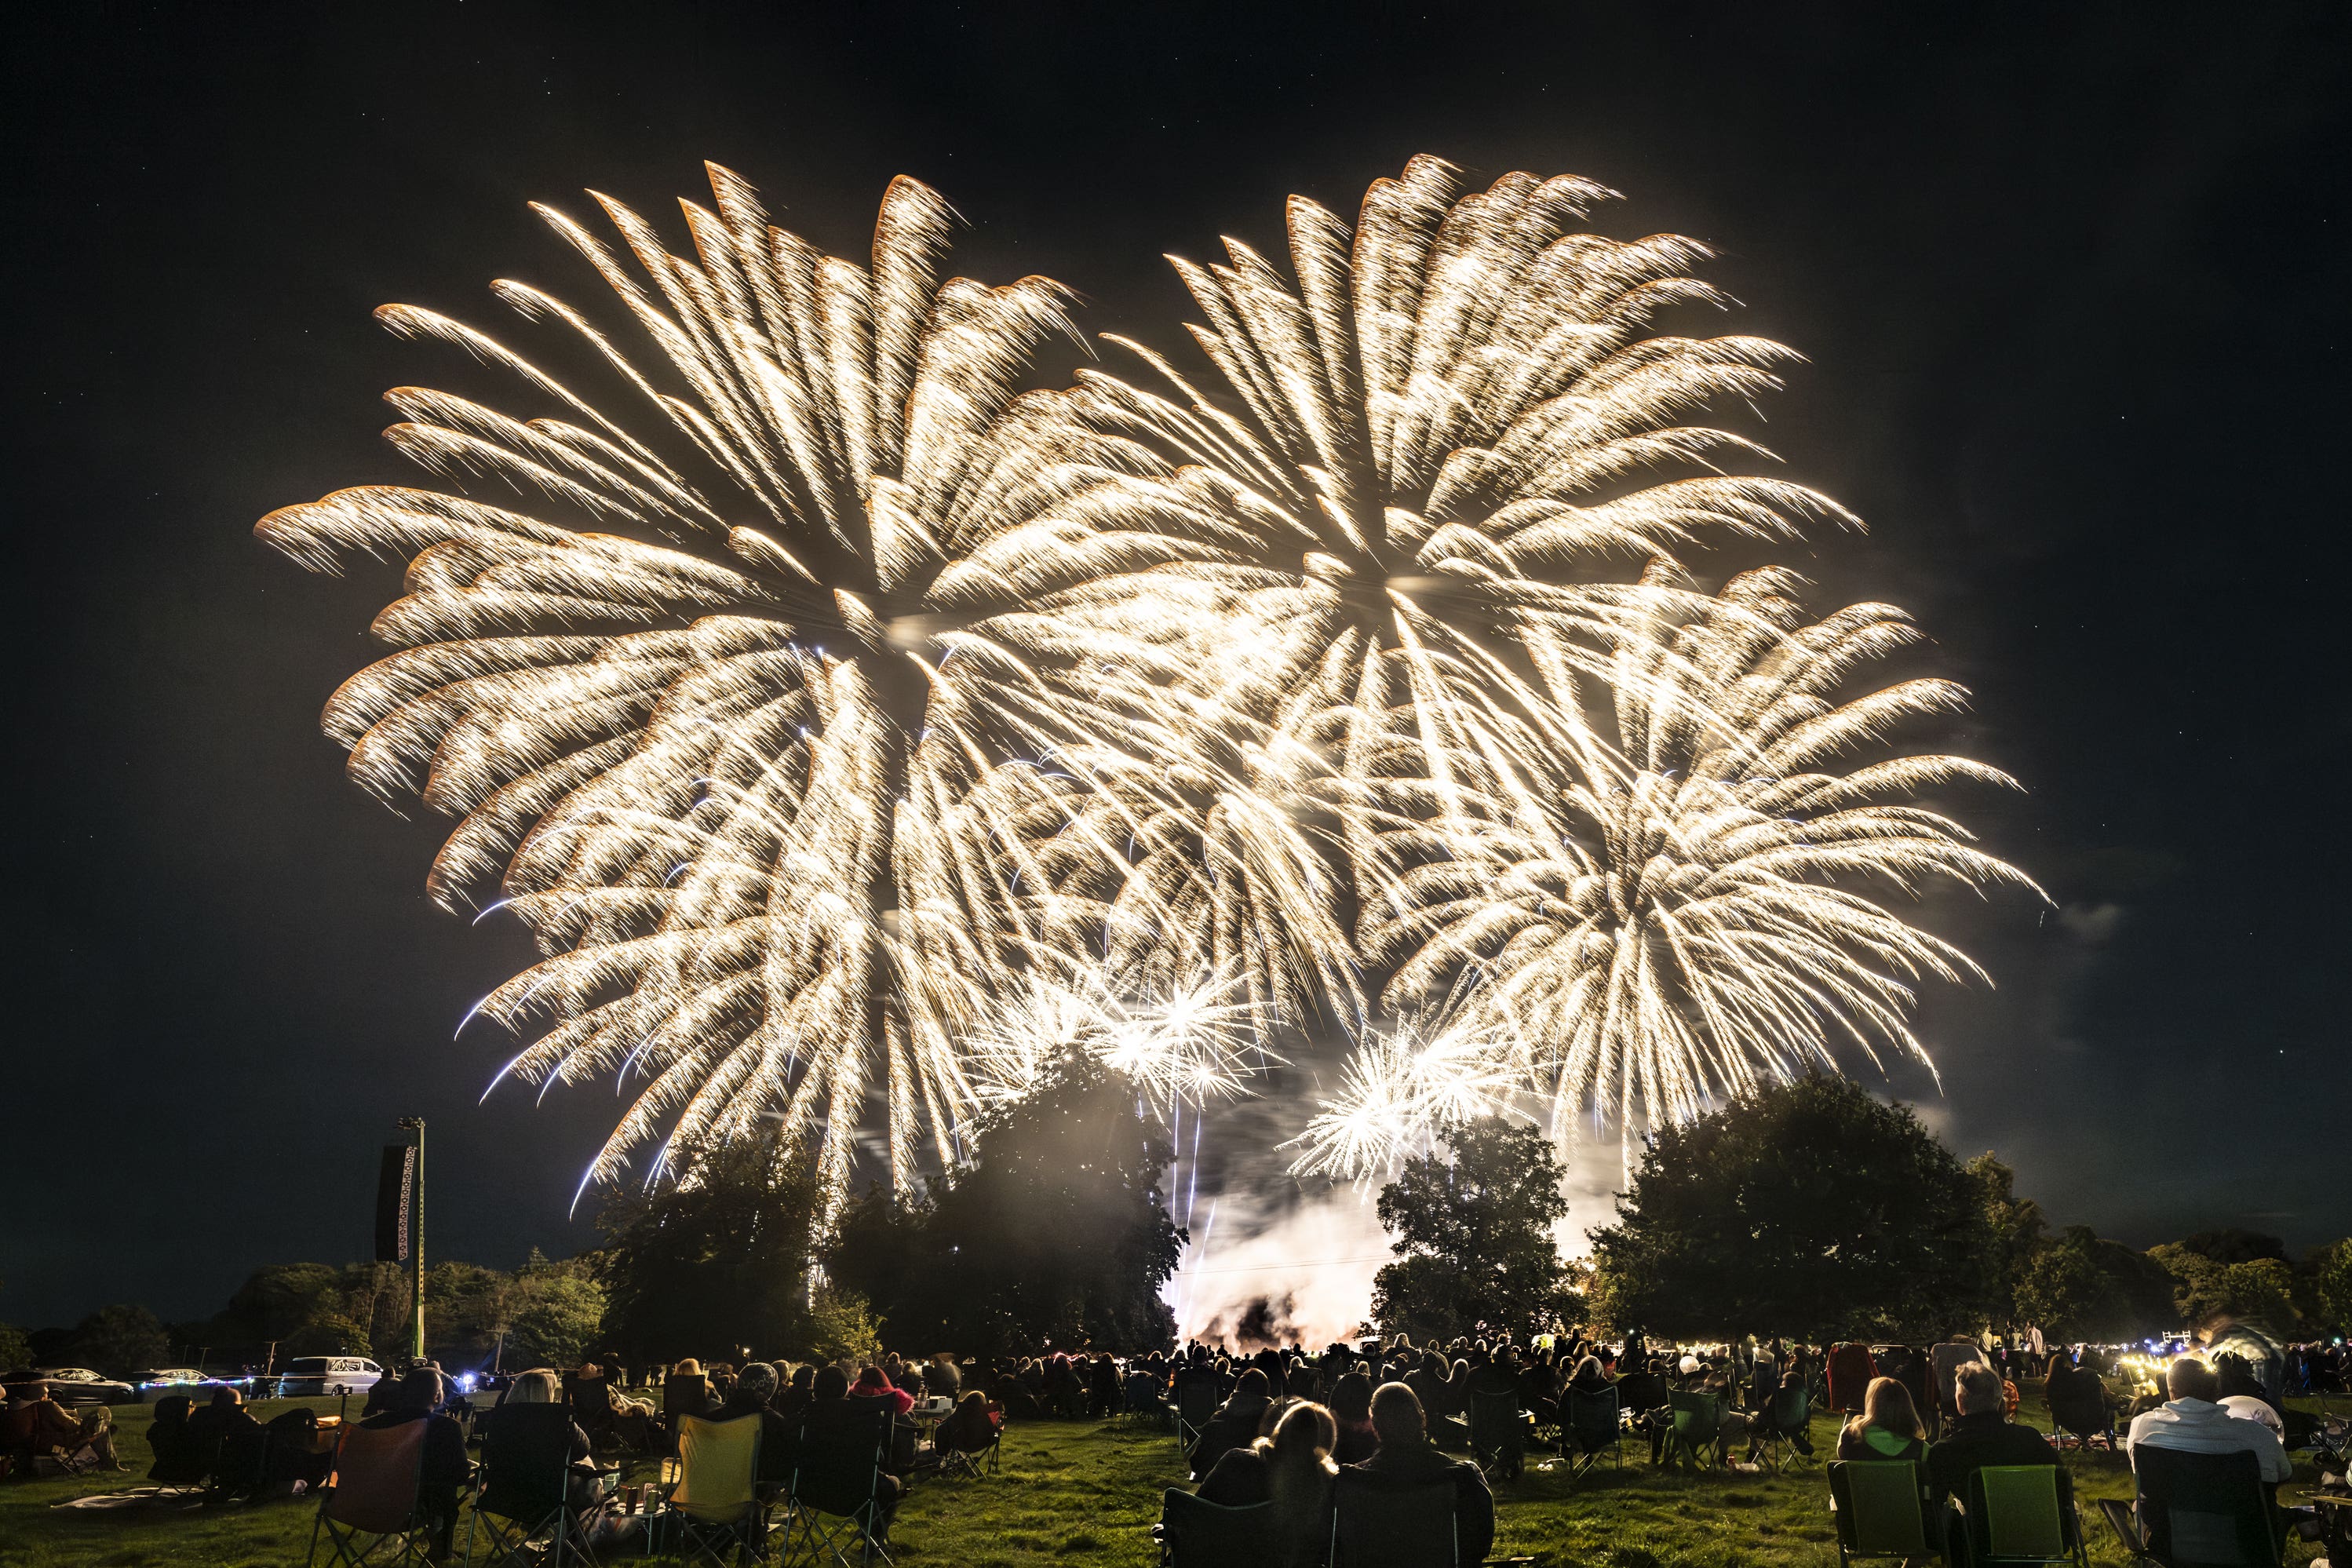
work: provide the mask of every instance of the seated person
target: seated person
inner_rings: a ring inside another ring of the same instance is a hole
[[[1810,1457],[1813,1451],[1806,1420],[1783,1426],[1780,1418],[1780,1401],[1786,1397],[1793,1405],[1794,1395],[1803,1391],[1805,1384],[1802,1372],[1792,1365],[1750,1415],[1751,1440],[1749,1462],[1757,1461],[1765,1436],[1777,1433],[1801,1454]]]
[[[451,1552],[460,1491],[471,1479],[472,1466],[467,1456],[465,1432],[454,1418],[435,1409],[442,1394],[442,1375],[430,1366],[418,1366],[400,1379],[387,1408],[362,1420],[362,1427],[382,1430],[421,1420],[427,1423],[419,1499],[432,1526],[431,1550],[437,1561]]]
[[[779,1390],[772,1403],[772,1407],[789,1421],[796,1421],[813,1399],[817,1369],[813,1363],[798,1366],[792,1373],[788,1385]]]
[[[263,1484],[267,1448],[267,1430],[245,1406],[241,1392],[226,1385],[215,1389],[206,1406],[191,1413],[187,1423],[189,1437],[210,1464],[213,1485],[227,1494],[257,1491]]]
[[[1370,1457],[1377,1449],[1378,1438],[1370,1419],[1370,1405],[1374,1388],[1368,1374],[1360,1371],[1344,1373],[1334,1384],[1331,1409],[1336,1429],[1331,1458],[1339,1465],[1355,1465]]]
[[[7,1454],[28,1457],[48,1456],[76,1465],[98,1463],[118,1471],[128,1468],[118,1458],[112,1437],[110,1411],[103,1405],[82,1405],[77,1416],[57,1402],[46,1383],[9,1401],[4,1423],[0,1423],[0,1446]]]
[[[601,1495],[600,1475],[591,1459],[591,1443],[586,1434],[575,1420],[572,1426],[567,1500],[575,1510],[593,1507]],[[555,1373],[541,1368],[520,1374],[508,1392],[504,1404],[519,1405],[560,1405],[560,1389]]]
[[[863,1418],[881,1406],[850,1399],[848,1377],[838,1366],[826,1366],[814,1375],[812,1398],[802,1417],[801,1440],[813,1448],[838,1439],[861,1426]],[[904,1480],[886,1469],[876,1475],[875,1512],[872,1533],[877,1544],[886,1544],[888,1527],[906,1489]]]
[[[1192,1476],[1204,1477],[1227,1450],[1247,1446],[1258,1436],[1259,1428],[1271,1405],[1271,1387],[1264,1370],[1252,1366],[1242,1373],[1231,1395],[1208,1420],[1188,1458]]]
[[[1927,1453],[1923,1425],[1906,1387],[1894,1377],[1877,1376],[1868,1384],[1862,1410],[1840,1431],[1836,1458],[1845,1462],[1924,1461]]]
[[[2058,1466],[2058,1452],[2038,1430],[2006,1420],[2003,1380],[1990,1363],[1981,1359],[1959,1363],[1951,1399],[1956,1414],[1946,1436],[1928,1447],[1927,1474],[1930,1504],[1944,1506],[1948,1562],[1964,1564],[1970,1560],[1965,1523],[1952,1504],[1966,1500],[1969,1478],[1981,1467]]]
[[[1349,1468],[1392,1486],[1410,1487],[1448,1479],[1454,1482],[1456,1494],[1455,1522],[1460,1560],[1465,1563],[1482,1563],[1492,1544],[1495,1521],[1493,1496],[1476,1464],[1443,1454],[1428,1439],[1424,1415],[1417,1396],[1407,1384],[1391,1383],[1376,1390],[1371,1404],[1371,1418],[1380,1444],[1372,1458]]]
[[[896,1415],[903,1415],[911,1410],[914,1403],[912,1394],[894,1385],[888,1376],[879,1365],[868,1364],[863,1367],[849,1392],[852,1398],[887,1401]]]
[[[2137,1469],[2138,1451],[2143,1446],[2194,1453],[2224,1453],[2248,1449],[2256,1455],[2263,1480],[2272,1486],[2289,1479],[2292,1466],[2277,1436],[2263,1422],[2241,1419],[2221,1404],[2220,1380],[2216,1372],[2199,1357],[2184,1355],[2174,1360],[2167,1369],[2168,1402],[2133,1419],[2126,1446]]]
[[[1201,1500],[1228,1508],[1272,1503],[1267,1529],[1272,1549],[1266,1559],[1277,1568],[1320,1568],[1329,1551],[1333,1482],[1338,1470],[1329,1455],[1337,1429],[1330,1413],[1319,1405],[1301,1401],[1288,1405],[1271,1436],[1256,1438],[1249,1447],[1227,1451],[1199,1487]]]
[[[623,1369],[615,1365],[608,1368],[593,1362],[583,1363],[576,1374],[581,1381],[604,1381],[614,1430],[624,1442],[633,1447],[643,1449],[652,1446],[655,1408],[651,1402],[634,1399],[622,1393]]]
[[[965,1393],[947,1417],[941,1421],[935,1436],[935,1444],[943,1451],[975,1453],[983,1451],[994,1444],[1003,1429],[1003,1417],[1001,1412],[991,1410],[985,1394],[977,1389]]]

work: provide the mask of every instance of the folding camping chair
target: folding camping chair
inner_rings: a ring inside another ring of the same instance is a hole
[[[888,1410],[848,1411],[819,1431],[804,1421],[795,1446],[795,1462],[783,1521],[779,1568],[831,1562],[838,1568],[850,1568],[849,1547],[857,1547],[859,1563],[891,1563],[883,1539],[887,1525],[880,1516],[881,1478],[891,1438],[893,1417]]]
[[[1223,1396],[1218,1376],[1207,1369],[1190,1369],[1178,1373],[1175,1383],[1175,1431],[1180,1448],[1189,1453],[1221,1405]]]
[[[192,1402],[186,1395],[170,1395],[156,1401],[148,1437],[154,1458],[148,1476],[166,1496],[202,1492],[212,1468],[211,1456],[186,1427]]]
[[[1964,1506],[1972,1564],[2074,1563],[2075,1568],[2087,1568],[2087,1556],[2067,1474],[2056,1465],[1984,1467],[1970,1475]]]
[[[480,1463],[480,1483],[468,1528],[465,1561],[470,1568],[478,1535],[485,1541],[485,1568],[562,1568],[567,1561],[593,1565],[597,1562],[589,1542],[589,1521],[596,1510],[575,1510],[569,1498],[573,1410],[559,1405],[510,1404],[490,1410],[485,1418]]]
[[[1189,1491],[1171,1488],[1163,1492],[1163,1512],[1152,1533],[1159,1549],[1159,1568],[1268,1568],[1275,1557],[1267,1524],[1272,1511],[1271,1502],[1230,1508],[1206,1502]]]
[[[2103,1385],[2095,1378],[2086,1376],[2076,1379],[2074,1388],[2051,1404],[2054,1442],[2063,1446],[2065,1436],[2072,1436],[2082,1451],[2087,1455],[2095,1439],[2104,1439],[2111,1453],[2121,1451],[2116,1426],[2114,1405]]]
[[[1927,1522],[1926,1500],[1919,1465],[1907,1461],[1831,1461],[1827,1467],[1841,1568],[1853,1561],[1890,1557],[1903,1559],[1941,1554],[1941,1544],[1930,1545]]]
[[[2251,1450],[2215,1454],[2173,1451],[2142,1443],[2133,1452],[2137,1494],[2133,1510],[2117,1501],[2102,1501],[2101,1509],[2129,1552],[2172,1568],[2274,1568],[2283,1562],[2284,1542],[2275,1531],[2271,1499],[2262,1481],[2259,1463]]]
[[[992,1426],[985,1444],[976,1444],[969,1437],[950,1437],[944,1424],[933,1436],[938,1458],[938,1473],[941,1479],[955,1477],[974,1479],[998,1473],[1003,1431],[1002,1425]]]
[[[1142,1425],[1157,1426],[1167,1418],[1168,1408],[1157,1382],[1147,1371],[1136,1370],[1127,1373],[1121,1384],[1122,1404],[1122,1424],[1129,1426]]]
[[[1618,1389],[1612,1386],[1598,1394],[1585,1394],[1570,1387],[1562,1398],[1566,1416],[1561,1425],[1563,1444],[1570,1457],[1570,1476],[1582,1475],[1594,1467],[1604,1453],[1615,1459],[1622,1434]]]
[[[1696,1469],[1708,1468],[1701,1450],[1715,1450],[1719,1454],[1721,1444],[1722,1411],[1720,1401],[1715,1396],[1697,1393],[1677,1392],[1671,1394],[1672,1426],[1666,1436],[1664,1461],[1669,1468],[1686,1455]]]
[[[681,1416],[677,1433],[681,1477],[657,1519],[663,1535],[674,1539],[677,1554],[690,1562],[725,1568],[730,1552],[756,1559],[763,1554],[765,1518],[756,1488],[762,1423],[761,1415],[752,1414],[720,1422],[693,1414]]]
[[[1795,1447],[1790,1435],[1806,1432],[1810,1421],[1812,1400],[1810,1388],[1801,1385],[1780,1387],[1767,1408],[1756,1414],[1756,1419],[1760,1423],[1761,1458],[1769,1463],[1776,1472],[1784,1468],[1792,1458],[1801,1460],[1807,1458]]]
[[[351,1425],[341,1428],[333,1471],[322,1490],[307,1562],[316,1567],[321,1537],[330,1547],[329,1568],[384,1568],[425,1563],[431,1535],[420,1499],[425,1441],[429,1423],[417,1419],[377,1430]]]
[[[1455,1486],[1450,1479],[1408,1487],[1383,1488],[1375,1477],[1351,1469],[1342,1471],[1334,1484],[1334,1513],[1330,1568],[1455,1568],[1459,1561]]]
[[[1516,1390],[1473,1390],[1469,1394],[1467,1415],[1474,1458],[1488,1479],[1517,1480],[1523,1470],[1528,1429]]]

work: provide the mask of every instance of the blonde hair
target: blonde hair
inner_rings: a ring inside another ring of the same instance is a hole
[[[1923,1439],[1926,1432],[1907,1387],[1897,1379],[1885,1375],[1874,1378],[1867,1386],[1863,1411],[1849,1423],[1847,1430],[1858,1432],[1867,1426],[1875,1426],[1909,1439]]]
[[[692,1376],[702,1375],[703,1368],[697,1358],[688,1357],[677,1363],[673,1369],[673,1376]]]
[[[509,1393],[508,1404],[553,1405],[560,1402],[557,1396],[558,1383],[555,1373],[547,1369],[537,1369],[520,1374]]]

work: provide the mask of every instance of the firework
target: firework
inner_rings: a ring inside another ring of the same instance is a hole
[[[1398,908],[1392,869],[1381,852],[1390,817],[1462,824],[1457,782],[1500,767],[1515,695],[1531,668],[1592,664],[1643,599],[1624,574],[1703,535],[1790,536],[1808,519],[1847,517],[1833,501],[1790,482],[1720,471],[1718,464],[1769,456],[1739,435],[1676,420],[1708,402],[1743,399],[1778,384],[1772,367],[1790,353],[1758,337],[1644,336],[1662,307],[1722,299],[1685,271],[1706,249],[1675,236],[1620,242],[1581,230],[1581,218],[1608,191],[1585,180],[1507,174],[1486,191],[1456,197],[1448,166],[1425,156],[1368,192],[1353,234],[1328,209],[1295,196],[1286,210],[1291,276],[1241,241],[1225,241],[1230,265],[1174,263],[1207,321],[1190,331],[1213,366],[1222,402],[1155,352],[1124,340],[1163,391],[1088,370],[1078,378],[1093,417],[1163,458],[1171,526],[1218,545],[1193,575],[1216,603],[1213,638],[1162,707],[1181,715],[1169,733],[1138,742],[1182,794],[1174,812],[1138,834],[1142,875],[1112,891],[1114,940],[1189,943],[1202,962],[1241,963],[1267,1023],[1317,1005],[1352,1026],[1367,1021],[1340,910]]]
[[[843,1190],[860,1131],[878,1122],[897,1170],[926,1142],[946,1159],[950,1128],[976,1101],[961,1042],[1039,955],[1082,952],[1091,914],[1060,901],[1023,846],[1048,828],[1065,862],[1090,761],[1117,766],[1118,728],[1097,721],[1126,682],[1150,682],[1172,597],[1139,591],[1153,569],[1200,552],[1139,506],[1118,444],[1084,427],[1066,395],[1013,391],[1036,342],[1068,328],[1062,288],[1035,277],[999,288],[937,277],[950,213],[938,194],[901,178],[883,200],[869,266],[826,255],[767,221],[748,184],[713,165],[715,209],[683,203],[693,254],[669,254],[646,218],[601,195],[619,250],[560,212],[538,209],[619,297],[626,326],[615,331],[533,285],[500,280],[496,296],[551,331],[611,388],[596,398],[484,332],[432,311],[395,305],[378,313],[395,332],[451,342],[520,382],[541,411],[523,418],[448,393],[396,388],[393,444],[455,487],[352,489],[265,518],[257,534],[315,571],[356,552],[409,557],[407,592],[373,626],[398,651],[352,679],[323,716],[360,784],[388,799],[410,795],[460,819],[432,869],[432,896],[453,910],[498,898],[530,926],[546,957],[477,1009],[531,1039],[507,1070],[534,1082],[612,1075],[630,1103],[589,1173],[614,1177],[639,1148],[746,1131],[763,1115],[820,1142],[822,1179]]]
[[[1949,681],[1916,678],[1841,703],[1839,689],[1869,663],[1917,639],[1910,620],[1892,606],[1864,603],[1808,625],[1794,574],[1769,568],[1738,576],[1687,619],[1664,619],[1622,644],[1605,685],[1562,671],[1502,765],[1476,791],[1482,826],[1473,856],[1459,858],[1460,836],[1400,829],[1416,863],[1399,878],[1411,908],[1370,937],[1373,952],[1393,963],[1392,1005],[1461,987],[1454,1027],[1496,1044],[1485,1061],[1507,1060],[1519,1091],[1550,1111],[1563,1143],[1580,1108],[1617,1121],[1628,1147],[1640,1127],[1695,1117],[1720,1097],[1819,1067],[1835,1071],[1841,1041],[1882,1068],[1885,1051],[1933,1066],[1907,1020],[1919,980],[1982,977],[1975,963],[1885,901],[1940,879],[1979,890],[2008,883],[2040,893],[2025,874],[1973,847],[1966,830],[1915,796],[1948,784],[2014,785],[2003,773],[1954,755],[1897,755],[1855,764],[1905,721],[1958,710],[1966,694]],[[1613,709],[1613,736],[1586,721],[1588,699]]]
[[[1426,1152],[1438,1133],[1480,1117],[1506,1114],[1513,1110],[1522,1082],[1507,1050],[1459,1020],[1426,1035],[1419,1023],[1410,1018],[1393,1029],[1369,1031],[1347,1060],[1340,1091],[1323,1101],[1304,1132],[1289,1145],[1303,1150],[1289,1168],[1294,1175],[1369,1180],[1393,1171],[1407,1158]]]
[[[1129,1079],[1163,1116],[1244,1093],[1253,1076],[1281,1061],[1260,1047],[1247,1025],[1247,1005],[1231,1000],[1234,988],[1231,976],[1197,975],[1181,984],[1127,986],[1090,965],[1067,977],[1040,971],[1001,1003],[965,1040],[968,1072],[983,1102],[1020,1098],[1032,1090],[1058,1058],[1082,1052]]]

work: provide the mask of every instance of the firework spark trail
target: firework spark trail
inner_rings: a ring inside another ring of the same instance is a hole
[[[1130,740],[1179,805],[1139,828],[1139,875],[1111,889],[1113,952],[1123,963],[1177,941],[1190,961],[1241,968],[1267,1026],[1319,1009],[1354,1027],[1368,1022],[1342,906],[1370,915],[1399,899],[1384,837],[1392,817],[1435,823],[1466,852],[1473,825],[1458,792],[1502,765],[1514,688],[1539,668],[1596,666],[1657,593],[1612,576],[1709,535],[1791,538],[1809,519],[1853,520],[1833,500],[1787,481],[1720,471],[1718,462],[1770,457],[1745,437],[1675,420],[1707,403],[1769,390],[1790,351],[1758,337],[1643,336],[1661,308],[1724,298],[1685,273],[1706,248],[1671,235],[1622,243],[1580,229],[1585,211],[1612,193],[1585,180],[1507,174],[1486,191],[1456,197],[1448,165],[1422,157],[1368,191],[1355,229],[1304,197],[1287,205],[1290,276],[1245,244],[1226,240],[1230,265],[1174,264],[1207,320],[1190,331],[1211,364],[1222,402],[1154,351],[1124,340],[1164,393],[1092,370],[1078,375],[1092,417],[1162,458],[1169,527],[1220,547],[1196,568],[1210,644]],[[1108,799],[1080,805],[1081,817],[1116,810]]]
[[[1371,933],[1370,951],[1394,964],[1390,1000],[1399,1006],[1475,973],[1450,1013],[1448,1029],[1468,1042],[1459,1068],[1482,1097],[1504,1082],[1545,1110],[1564,1145],[1580,1108],[1618,1123],[1627,1153],[1640,1127],[1695,1117],[1720,1097],[1819,1067],[1835,1071],[1840,1040],[1883,1068],[1882,1048],[1933,1067],[1908,1022],[1917,980],[1984,978],[1967,956],[1870,895],[1876,889],[1914,899],[1929,881],[2040,890],[2021,871],[1972,847],[1965,828],[1914,799],[1920,791],[1957,782],[2015,787],[2000,771],[1954,755],[1899,755],[1853,766],[1905,721],[1957,711],[1966,694],[1948,680],[1912,679],[1843,703],[1836,696],[1850,677],[1918,637],[1909,619],[1888,605],[1860,604],[1808,625],[1796,574],[1774,567],[1741,574],[1687,619],[1662,617],[1646,637],[1626,640],[1604,686],[1565,673],[1479,801],[1486,825],[1474,859],[1453,858],[1458,840],[1408,827],[1407,911]],[[1383,1103],[1423,1104],[1385,1068],[1368,1068],[1311,1132],[1306,1165],[1353,1173]],[[1587,702],[1605,699],[1613,709],[1613,739],[1586,722]]]
[[[598,402],[485,333],[432,311],[394,305],[379,314],[399,334],[442,339],[516,376],[549,412],[525,420],[444,392],[397,388],[393,444],[445,479],[478,477],[536,500],[502,506],[451,491],[375,485],[273,513],[256,531],[311,570],[334,572],[350,553],[409,556],[407,594],[376,618],[375,633],[399,648],[337,691],[323,718],[362,785],[387,799],[411,795],[460,819],[432,869],[432,896],[453,910],[499,890],[547,955],[478,1009],[532,1039],[507,1070],[539,1083],[610,1074],[635,1096],[590,1173],[614,1178],[639,1148],[746,1131],[763,1114],[819,1140],[827,1188],[845,1188],[856,1137],[877,1106],[893,1167],[904,1171],[922,1141],[948,1159],[951,1127],[977,1103],[961,1041],[1037,956],[1084,952],[1093,916],[1055,894],[1024,846],[1044,826],[1065,862],[1088,841],[1065,826],[1097,761],[1117,769],[1120,685],[1153,681],[1173,597],[1145,591],[1152,571],[1202,552],[1139,502],[1121,444],[1087,429],[1067,395],[1013,391],[1036,342],[1068,329],[1060,286],[1034,277],[1000,288],[937,277],[950,209],[923,184],[895,181],[882,205],[869,267],[825,255],[766,220],[750,185],[713,165],[714,209],[683,203],[693,254],[669,254],[646,219],[600,195],[618,250],[561,212],[539,210],[614,292],[651,355],[535,286],[501,280],[499,298],[576,341],[612,378],[621,403]]]

